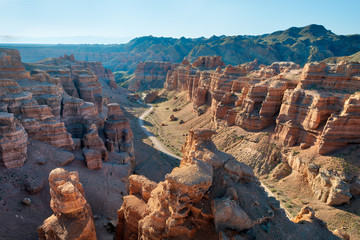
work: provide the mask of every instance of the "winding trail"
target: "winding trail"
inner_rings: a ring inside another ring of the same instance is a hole
[[[169,156],[178,160],[181,160],[182,158],[174,154],[156,138],[153,133],[149,132],[147,128],[144,125],[144,119],[152,112],[153,108],[153,106],[148,104],[150,108],[143,112],[138,119],[138,123],[140,127],[149,138],[152,142],[157,150],[158,150]],[[268,194],[269,197],[273,197],[277,199],[274,193],[269,189],[261,182],[261,185]],[[291,214],[284,207],[282,203],[278,200],[280,204],[280,206],[285,212],[286,216],[290,219],[292,218]]]
[[[165,146],[156,138],[153,133],[149,132],[147,128],[144,125],[144,120],[150,113],[153,109],[153,106],[149,105],[147,105],[151,107],[143,113],[142,113],[138,119],[138,122],[140,127],[149,138],[152,142],[157,150],[158,150],[169,156],[178,160],[182,160],[180,159],[182,158],[174,154]]]

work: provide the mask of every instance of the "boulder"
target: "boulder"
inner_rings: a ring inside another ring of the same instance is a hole
[[[145,95],[144,100],[145,103],[151,103],[155,101],[158,97],[158,91],[151,91]]]
[[[83,150],[83,154],[88,168],[91,169],[99,169],[102,167],[102,163],[101,154],[100,152],[94,149],[88,149],[84,148]]]

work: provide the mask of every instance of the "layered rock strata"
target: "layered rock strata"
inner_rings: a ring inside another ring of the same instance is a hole
[[[150,88],[157,88],[162,87],[166,79],[167,73],[170,70],[175,68],[179,64],[174,64],[167,62],[150,61],[148,62],[140,62],[137,66],[135,71],[135,75],[129,88],[134,91],[142,90]]]
[[[15,118],[13,114],[5,112],[0,112],[0,158],[1,162],[6,168],[21,167],[24,163],[27,157],[27,147],[28,135],[23,127],[19,121]]]
[[[335,171],[326,169],[325,167],[321,167],[313,163],[302,160],[302,157],[296,156],[291,153],[286,155],[282,156],[282,158],[285,163],[290,168],[287,175],[294,171],[304,176],[309,187],[317,199],[329,205],[339,205],[348,202],[352,197],[357,195],[357,190],[358,185],[355,176],[355,181],[351,182],[351,178],[344,173],[339,173]],[[280,179],[287,176],[285,175],[278,178]]]
[[[77,172],[68,172],[61,168],[56,168],[50,172],[49,177],[50,192],[51,198],[50,206],[54,213],[54,214],[44,221],[43,225],[39,226],[38,229],[39,239],[74,239],[78,240],[97,239],[94,222],[90,206],[86,200],[83,188],[79,180],[79,176]]]
[[[107,118],[105,122],[104,131],[106,139],[106,145],[109,151],[113,151],[123,153],[123,160],[120,161],[124,164],[128,162],[134,167],[135,166],[135,162],[133,142],[133,134],[131,129],[129,120],[125,116],[123,112],[120,107],[120,105],[115,103],[110,103],[112,104],[108,104],[108,109]]]
[[[73,97],[80,98],[88,102],[94,103],[99,113],[102,113],[104,100],[102,94],[102,90],[100,82],[102,80],[116,89],[115,78],[111,71],[104,68],[100,62],[92,62],[78,61],[71,55],[69,56],[65,55],[58,58],[51,58],[31,64],[26,64],[27,69],[33,72],[41,71],[46,73],[53,78],[57,79],[66,93]]]
[[[305,222],[301,225],[295,224],[287,219],[284,212],[278,207],[278,203],[271,201],[260,186],[250,167],[237,161],[231,156],[217,150],[211,139],[214,131],[203,129],[191,130],[183,147],[183,157],[179,167],[174,168],[172,172],[166,176],[164,181],[156,184],[142,176],[133,175],[129,177],[130,189],[130,195],[125,197],[121,208],[118,212],[118,221],[116,239],[227,239],[248,238],[259,239],[290,238],[294,239],[321,238],[337,239],[330,232],[323,228],[316,222],[309,223]]]
[[[275,125],[274,137],[280,145],[286,146],[303,145],[309,147],[317,144],[319,154],[326,154],[351,143],[359,143],[360,135],[349,129],[354,129],[358,124],[358,96],[360,73],[360,63],[348,62],[340,62],[339,64],[309,63],[302,69],[296,64],[289,62],[275,62],[269,66],[258,65],[257,61],[237,66],[228,66],[224,69],[211,57],[201,57],[191,65],[188,61],[184,60],[177,68],[168,72],[167,80],[164,86],[169,90],[187,91],[189,99],[193,101],[194,110],[200,113],[205,109],[201,106],[209,106],[214,122],[218,125],[237,125],[247,130],[258,131]],[[210,68],[218,65],[216,71]]]
[[[54,107],[54,103],[59,103],[58,98],[60,97],[62,88],[59,88],[57,81],[51,78],[47,75],[37,73],[33,77],[29,72],[25,71],[28,74],[23,74],[24,67],[20,68],[21,60],[19,53],[15,50],[1,50],[2,56],[7,59],[14,59],[11,61],[5,62],[1,64],[13,64],[14,68],[10,65],[0,65],[0,67],[9,79],[0,79],[0,107],[2,111],[12,113],[21,123],[30,137],[34,139],[46,142],[54,146],[73,149],[73,142],[63,123],[58,120],[58,117],[54,116],[53,112],[59,114],[59,106]],[[47,105],[39,105],[39,103],[48,103],[52,108]],[[6,71],[9,67],[13,71]]]
[[[116,115],[110,106],[106,132],[111,141],[104,138],[104,118],[102,114],[104,99],[100,82],[113,76],[110,72],[103,68],[101,63],[78,62],[71,56],[49,59],[33,64],[22,64],[19,52],[15,50],[0,49],[0,111],[4,117],[3,122],[4,126],[1,135],[2,149],[0,156],[4,165],[9,168],[22,165],[26,159],[26,147],[28,139],[39,140],[60,148],[65,148],[69,150],[91,149],[100,153],[100,161],[108,161],[109,157],[105,144],[113,151],[125,152],[119,155],[119,164],[134,160],[134,151],[132,145],[132,134],[129,123],[118,106],[119,111]],[[84,154],[88,160],[90,168],[98,168],[102,165],[94,155]],[[17,143],[19,145],[9,146],[13,143]]]
[[[18,51],[14,49],[10,49],[0,48],[0,78],[5,79],[11,79],[18,80],[20,79],[29,78],[30,76],[29,72],[27,72],[22,64],[20,55]]]

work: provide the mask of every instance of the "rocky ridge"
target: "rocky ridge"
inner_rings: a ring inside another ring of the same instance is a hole
[[[26,62],[35,62],[50,57],[55,57],[65,53],[70,54],[75,54],[77,59],[92,61],[100,61],[114,72],[117,71],[128,71],[133,73],[140,62],[149,61],[160,61],[176,63],[180,63],[185,57],[191,61],[195,61],[199,56],[216,55],[222,56],[225,63],[234,65],[251,61],[257,58],[261,64],[268,64],[279,61],[292,61],[303,66],[306,62],[320,61],[326,58],[340,56],[347,56],[360,51],[359,40],[360,36],[355,33],[352,35],[339,35],[335,34],[321,25],[312,24],[304,27],[292,27],[288,29],[266,34],[255,36],[246,36],[242,35],[234,36],[213,36],[209,38],[171,38],[148,36],[136,38],[126,44],[112,45],[68,45],[40,46],[24,45],[26,46],[13,45],[12,48],[19,48]]]
[[[147,179],[143,176],[133,175],[129,177],[130,189],[129,196],[124,197],[124,202],[118,213],[118,219],[116,239],[235,239],[239,238],[274,239],[274,237],[281,239],[305,239],[309,238],[320,239],[338,239],[322,225],[313,215],[310,221],[303,220],[301,225],[288,220],[276,201],[269,199],[263,189],[259,186],[259,182],[250,167],[236,160],[230,156],[216,149],[211,137],[215,132],[211,130],[200,129],[191,130],[183,147],[183,157],[179,167],[173,169],[171,173],[167,174],[164,181],[157,184]]]

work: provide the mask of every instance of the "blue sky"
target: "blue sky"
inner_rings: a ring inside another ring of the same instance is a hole
[[[0,42],[28,42],[35,41],[51,43],[64,43],[97,42],[102,43],[125,42],[131,38],[148,35],[178,37],[209,37],[213,35],[257,35],[286,29],[293,26],[305,26],[313,23],[322,25],[337,34],[351,34],[360,33],[360,0],[305,0],[301,1],[283,0],[155,0],[134,0],[130,1],[116,0],[0,0],[0,37]]]

